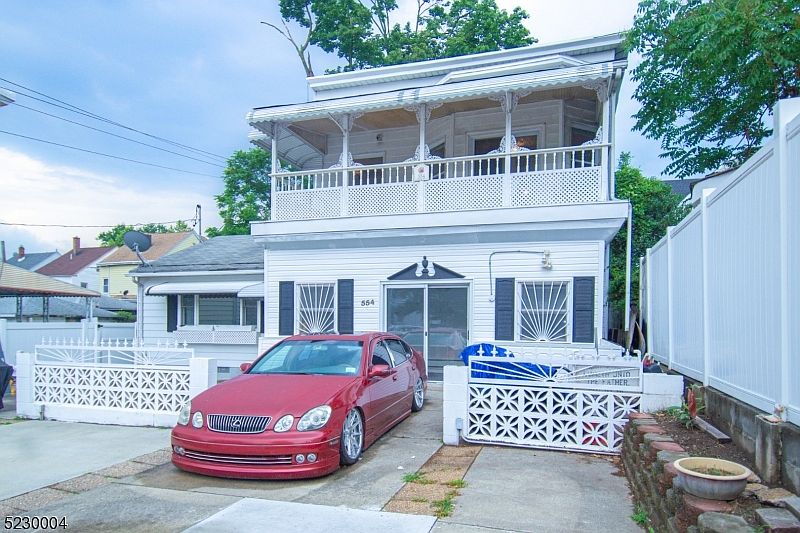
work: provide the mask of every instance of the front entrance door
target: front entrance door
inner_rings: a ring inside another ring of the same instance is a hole
[[[468,300],[468,285],[436,284],[425,285],[387,286],[386,309],[386,330],[398,335],[424,354],[428,370],[429,379],[440,382],[443,378],[442,366],[452,364],[461,365],[460,354],[469,341]]]

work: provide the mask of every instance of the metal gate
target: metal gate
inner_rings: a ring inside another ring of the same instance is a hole
[[[614,358],[602,357],[522,356],[517,355],[509,357],[472,356],[469,361],[467,423],[463,434],[466,441],[599,453],[620,453],[623,427],[630,412],[639,411],[642,390],[641,363],[637,358],[619,357]]]

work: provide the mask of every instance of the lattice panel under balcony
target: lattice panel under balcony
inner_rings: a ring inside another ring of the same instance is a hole
[[[455,211],[503,207],[503,176],[479,176],[481,177],[441,179],[425,182],[426,193],[425,202],[425,210],[430,212]]]
[[[273,220],[292,220],[334,218],[340,216],[341,208],[341,188],[325,188],[323,189],[315,189],[292,191],[273,192],[275,198]]]
[[[412,213],[417,211],[417,183],[396,183],[370,186],[360,186],[348,188],[348,206],[350,215],[398,214],[403,213]]]
[[[545,171],[513,176],[512,195],[511,202],[513,207],[520,207],[597,202],[599,198],[599,191],[601,171],[599,167]]]
[[[36,364],[34,368],[34,402],[40,403],[111,408],[164,413],[176,413],[189,398],[189,368],[125,368],[117,366],[80,366]]]

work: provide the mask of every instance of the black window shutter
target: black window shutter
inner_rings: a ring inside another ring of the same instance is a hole
[[[514,340],[515,322],[515,278],[497,278],[495,281],[495,340]]]
[[[259,300],[260,314],[261,318],[260,327],[260,333],[264,334],[265,332],[265,324],[266,320],[265,311],[265,307],[264,300]]]
[[[177,327],[178,301],[178,295],[167,295],[167,331],[172,332],[176,331]]]
[[[338,308],[337,312],[338,318],[338,332],[344,334],[352,334],[354,331],[354,279],[339,279],[337,283],[337,288]]]
[[[295,301],[294,294],[294,281],[280,281],[279,286],[279,335],[290,335],[294,334],[294,305]]]
[[[572,342],[578,342],[593,343],[595,335],[594,319],[595,289],[595,277],[575,277],[573,280],[573,325]]]

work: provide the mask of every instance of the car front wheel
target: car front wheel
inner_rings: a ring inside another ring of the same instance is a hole
[[[423,408],[425,399],[425,393],[424,384],[421,377],[417,379],[414,389],[412,404],[412,412],[418,412]]]
[[[340,462],[344,465],[351,465],[357,462],[362,452],[363,446],[364,429],[363,420],[359,411],[354,408],[348,412],[343,427],[340,445]]]

